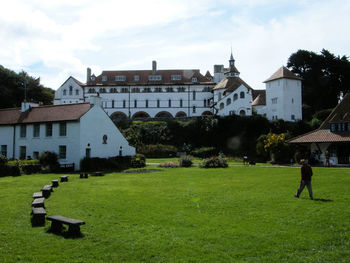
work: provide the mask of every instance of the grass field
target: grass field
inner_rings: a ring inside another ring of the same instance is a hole
[[[45,203],[48,215],[58,214],[73,218],[84,220],[87,224],[81,227],[84,237],[74,239],[48,233],[49,223],[44,227],[31,227],[30,220],[32,193],[38,191],[53,179],[57,179],[61,175],[45,174],[0,178],[0,262],[350,262],[350,169],[339,169],[315,168],[313,177],[314,201],[309,200],[306,189],[298,200],[294,197],[299,181],[299,168],[253,167],[242,167],[222,169],[172,168],[150,173],[119,173],[107,174],[103,177],[90,177],[86,179],[79,179],[79,175],[69,175],[69,182],[61,184]]]

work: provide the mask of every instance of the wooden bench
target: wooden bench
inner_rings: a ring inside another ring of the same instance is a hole
[[[74,163],[71,163],[67,164],[61,164],[60,167],[60,171],[63,172],[67,172],[74,171],[75,169],[75,165]]]
[[[80,177],[81,179],[86,178],[88,178],[88,173],[80,173]]]
[[[44,202],[45,198],[38,198],[34,199],[32,203],[32,207],[38,208],[39,207],[45,207],[44,204]]]
[[[59,185],[59,184],[58,180],[52,180],[52,187],[58,187]]]
[[[45,220],[46,212],[44,208],[42,207],[33,207],[32,210],[32,225],[35,226],[45,225]]]
[[[91,175],[96,176],[104,176],[103,172],[95,172]]]
[[[56,233],[60,233],[62,230],[62,224],[65,224],[69,226],[68,233],[74,235],[80,235],[80,225],[84,225],[85,223],[84,221],[68,218],[63,216],[55,215],[56,216],[51,216],[47,217],[47,220],[52,221],[51,227],[51,231]]]
[[[61,176],[60,179],[61,182],[68,182],[68,176]]]
[[[33,197],[34,199],[38,198],[42,198],[43,196],[42,192],[35,192],[34,194],[33,192]]]

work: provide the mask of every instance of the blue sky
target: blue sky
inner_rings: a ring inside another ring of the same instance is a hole
[[[90,67],[97,76],[104,70],[150,69],[152,60],[156,60],[159,69],[200,69],[203,74],[208,70],[213,73],[213,64],[223,64],[227,66],[231,48],[242,78],[254,89],[264,88],[263,82],[281,66],[286,65],[289,55],[301,48],[318,52],[324,48],[338,55],[350,55],[350,35],[347,31],[350,27],[350,1],[340,0],[325,1],[305,0],[288,1],[280,0],[227,0],[223,1],[195,0],[150,0],[146,1],[132,0],[127,1],[111,0],[69,0],[51,1],[33,0],[12,0],[5,3],[0,14],[0,64],[16,71],[24,70],[34,76],[40,77],[43,85],[56,89],[71,75],[84,82],[86,78],[86,68]]]

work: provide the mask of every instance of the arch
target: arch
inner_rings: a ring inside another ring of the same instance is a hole
[[[224,102],[220,103],[220,110],[224,108],[224,103],[222,103]]]
[[[164,111],[157,113],[155,116],[155,118],[173,118],[173,117],[170,113],[166,111]]]
[[[245,110],[240,110],[239,113],[240,116],[246,116],[246,114]]]
[[[212,112],[208,111],[204,111],[202,114],[202,116],[211,116],[214,114]]]
[[[242,90],[242,92],[240,92],[240,98],[245,98],[245,94]]]
[[[113,122],[117,122],[122,120],[126,120],[128,118],[126,114],[122,112],[114,112],[110,117]]]
[[[140,112],[136,112],[132,117],[132,119],[141,119],[150,118],[150,115],[148,113],[141,111]]]
[[[231,103],[231,98],[228,98],[226,102],[226,105],[230,105]]]
[[[233,100],[237,100],[238,98],[238,94],[236,92],[233,97]]]
[[[181,111],[177,113],[176,114],[175,118],[182,118],[187,117],[186,113],[182,111]]]

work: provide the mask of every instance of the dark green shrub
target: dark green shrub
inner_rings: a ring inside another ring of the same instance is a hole
[[[59,166],[58,158],[57,154],[54,152],[47,152],[47,151],[42,153],[39,159],[41,166],[42,164],[43,169],[49,172],[54,172],[58,170],[59,170],[60,164]]]
[[[22,168],[23,173],[28,174],[37,173],[41,171],[41,165],[39,164],[29,164],[25,165],[21,165],[21,170]]]
[[[134,168],[141,168],[146,166],[146,159],[144,155],[140,154],[136,154],[136,156],[131,159],[131,167]]]
[[[205,159],[200,163],[199,167],[202,168],[227,168],[228,166],[227,162],[225,158],[218,156],[214,156],[216,157],[210,157],[212,158]]]
[[[98,171],[115,170],[117,171],[126,169],[132,167],[132,160],[136,157],[126,156],[116,156],[118,157],[102,158],[95,157],[93,158],[85,158],[80,161],[80,170],[83,171]]]
[[[2,167],[6,165],[7,165],[8,161],[8,160],[4,155],[0,155],[0,167]]]
[[[159,167],[164,168],[177,168],[179,167],[179,163],[173,162],[165,162],[167,163],[162,163],[158,165]]]
[[[212,156],[214,156],[218,154],[218,151],[213,147],[201,147],[203,148],[199,148],[192,151],[192,155],[196,157],[203,158],[208,158]]]
[[[21,175],[21,171],[19,165],[10,165],[6,167],[7,172],[7,176],[19,176]]]
[[[141,146],[138,150],[138,152],[144,155],[148,158],[160,158],[165,157],[163,158],[169,157],[176,156],[177,149],[176,147],[171,145],[166,145],[159,144],[155,145],[145,145]]]
[[[189,155],[184,155],[179,158],[179,163],[180,167],[191,167],[193,163],[193,156]]]

